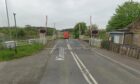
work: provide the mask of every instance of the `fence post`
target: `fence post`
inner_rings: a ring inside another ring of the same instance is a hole
[[[136,53],[137,57],[135,58],[139,59],[140,55],[140,49],[137,49],[137,55]]]

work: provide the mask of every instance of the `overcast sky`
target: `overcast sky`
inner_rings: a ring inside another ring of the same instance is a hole
[[[54,22],[55,24],[56,22],[56,27],[59,29],[66,28],[70,28],[74,26],[77,22],[86,22],[88,26],[89,24],[89,18],[90,16],[94,17],[92,19],[93,24],[97,24],[100,28],[105,28],[105,25],[106,27],[108,21],[115,11],[116,7],[121,4],[129,0],[7,0],[8,4],[10,19],[10,23],[12,27],[14,25],[13,16],[13,12],[17,13],[17,25],[20,26],[24,26],[28,24],[34,26],[45,26],[45,16],[48,15],[48,26],[52,27]],[[0,0],[0,26],[6,26],[7,24],[6,13],[5,9],[5,5],[4,0]],[[136,1],[140,1],[140,0],[133,0]]]

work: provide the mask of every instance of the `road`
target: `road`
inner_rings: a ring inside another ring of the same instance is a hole
[[[108,57],[104,57],[104,55],[97,52],[90,48],[89,46],[82,43],[78,40],[75,40],[72,39],[68,40],[58,40],[51,51],[51,56],[49,60],[46,68],[42,78],[40,82],[40,84],[140,84],[140,71],[136,69],[121,63]]]

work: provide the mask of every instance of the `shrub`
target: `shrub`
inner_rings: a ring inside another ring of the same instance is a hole
[[[110,45],[109,41],[103,40],[101,44],[101,47],[105,49],[108,49],[109,50]]]

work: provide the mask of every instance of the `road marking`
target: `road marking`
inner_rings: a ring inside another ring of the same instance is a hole
[[[72,50],[71,46],[68,44],[67,45],[69,50]]]
[[[59,50],[59,56],[56,57],[56,60],[60,61],[64,60],[64,48],[60,47]]]
[[[51,51],[50,54],[52,54],[56,48],[56,44]]]
[[[105,58],[110,60],[115,63],[121,65],[121,66],[133,71],[139,74],[140,74],[140,71],[133,68],[127,65],[113,59],[109,57],[98,52],[94,50],[95,53]]]
[[[86,71],[89,76],[95,84],[99,84],[97,82],[91,74],[84,64],[77,55],[76,53],[75,55],[76,57],[79,61],[83,67]]]
[[[76,63],[81,72],[85,79],[88,83],[89,84],[94,84],[92,83],[97,84],[98,84],[96,80],[94,78],[86,67],[77,55],[78,54],[75,54],[71,51],[70,52]],[[72,49],[70,45],[68,43],[67,45],[69,50],[70,50]]]
[[[85,73],[80,65],[77,60],[76,57],[75,57],[73,52],[71,52],[72,55],[76,63],[82,74],[86,80],[89,84],[93,84],[92,83],[86,75],[86,73]]]

